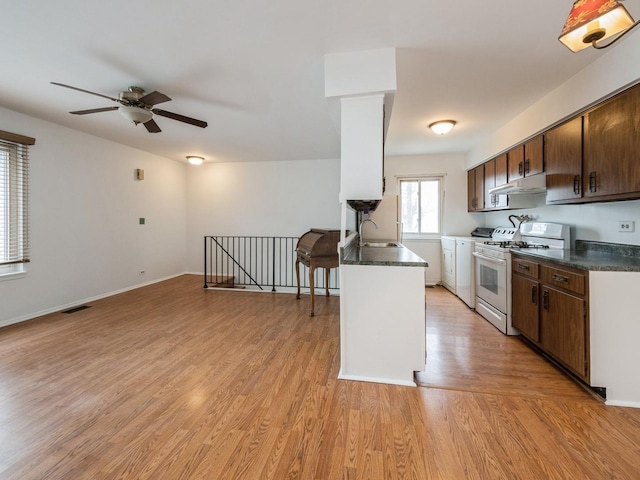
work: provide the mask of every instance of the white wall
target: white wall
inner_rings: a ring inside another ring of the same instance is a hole
[[[555,89],[506,125],[494,135],[470,152],[467,161],[467,168],[477,165],[497,154],[544,130],[552,125],[569,118],[578,112],[619,90],[637,82],[640,77],[640,29],[628,35],[614,46],[604,51],[598,59],[559,87]],[[578,55],[581,53],[574,54],[567,52],[567,55]]]
[[[398,177],[416,175],[444,175],[444,193],[443,234],[467,236],[475,228],[483,223],[484,216],[471,215],[467,211],[467,175],[465,169],[466,156],[462,154],[444,154],[434,155],[386,156],[385,161],[386,194],[395,195],[399,194],[398,187]],[[429,265],[427,272],[427,284],[432,284],[440,282],[441,276],[441,248],[439,239],[433,240],[414,240],[404,239],[404,244],[427,261]]]
[[[640,30],[630,34],[610,49],[604,50],[599,59],[526,110],[493,136],[469,153],[466,164],[467,168],[477,165],[506,149],[560,121],[566,119],[618,91],[637,82],[640,77]],[[640,202],[635,201],[556,206],[546,206],[542,194],[532,199],[536,208],[501,213],[494,212],[476,215],[480,221],[484,220],[490,226],[510,225],[507,218],[510,213],[534,215],[538,220],[565,223],[572,227],[572,238],[629,244],[640,244]],[[624,234],[617,231],[617,220],[635,220],[637,232]]]
[[[234,235],[299,235],[313,227],[340,228],[338,193],[340,183],[339,160],[226,164],[211,163],[195,168],[0,108],[0,129],[37,138],[37,143],[31,150],[31,198],[32,258],[26,277],[0,282],[0,326],[128,288],[188,271],[201,272],[202,236],[211,234]],[[387,194],[395,193],[395,175],[445,173],[445,234],[466,234],[485,221],[489,227],[506,224],[508,213],[467,214],[466,207],[466,169],[481,162],[640,78],[640,31],[631,34],[609,50],[604,51],[598,61],[535,104],[467,155],[435,155],[386,158]],[[639,201],[602,204],[547,206],[517,212],[532,214],[542,220],[572,224],[572,237],[640,245]],[[440,278],[440,243],[406,243],[431,264],[431,279]],[[636,233],[617,234],[617,220],[636,220]],[[134,181],[134,168],[144,168],[146,180]],[[139,216],[147,218],[147,225],[138,225]],[[138,275],[145,268],[146,276]]]
[[[0,129],[36,138],[36,144],[30,148],[31,258],[25,277],[0,282],[0,325],[9,324],[153,281],[184,273],[186,254],[186,165],[7,110],[0,109]],[[137,167],[145,170],[145,181],[135,181],[134,171]],[[139,216],[146,218],[146,225],[138,225]],[[141,269],[147,270],[145,276],[138,275]]]
[[[485,212],[487,227],[510,226],[507,215],[514,214],[529,214],[539,221],[563,223],[571,226],[571,236],[572,242],[576,239],[635,245],[640,245],[640,200],[617,202],[594,203],[577,205],[544,205],[544,195],[535,195],[533,199],[537,208],[523,209],[501,212]],[[618,221],[635,221],[635,232],[629,233],[618,232]]]
[[[192,166],[188,169],[187,233],[188,249],[187,270],[194,273],[202,273],[203,237],[207,235],[300,236],[311,228],[340,228],[340,205],[338,199],[340,183],[340,162],[336,159],[326,160],[316,160],[232,163],[206,163],[198,167]]]

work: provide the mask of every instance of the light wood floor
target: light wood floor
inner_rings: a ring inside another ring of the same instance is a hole
[[[424,387],[413,388],[336,380],[339,367],[339,297],[316,297],[316,317],[308,318],[308,297],[296,302],[294,295],[229,291],[203,291],[201,277],[185,276],[91,303],[91,308],[71,314],[55,313],[24,324],[0,329],[0,480],[86,479],[384,479],[640,479],[640,410],[604,406],[513,337],[505,337],[442,288],[428,289],[428,370],[417,377]]]

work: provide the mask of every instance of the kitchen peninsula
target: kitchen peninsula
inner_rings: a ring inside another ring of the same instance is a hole
[[[339,378],[344,379],[414,386],[414,371],[424,371],[426,358],[425,303],[425,269],[428,263],[401,244],[394,246],[358,246],[357,234],[351,234],[340,247],[340,270],[341,296],[340,317],[341,367]]]

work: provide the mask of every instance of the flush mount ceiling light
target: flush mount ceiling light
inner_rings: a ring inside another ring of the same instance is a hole
[[[204,157],[198,156],[188,156],[186,157],[189,163],[193,165],[201,165],[204,161]]]
[[[574,4],[568,18],[558,39],[573,52],[577,52],[590,46],[600,50],[613,44],[638,24],[624,7],[616,0],[576,0]],[[609,38],[615,35],[619,35],[612,41],[605,44],[599,44],[595,42]]]
[[[125,118],[136,125],[141,123],[145,123],[152,119],[153,113],[143,108],[132,106],[123,106],[118,107],[119,113]]]
[[[440,120],[442,121],[437,121],[430,124],[429,127],[433,132],[439,135],[444,135],[451,131],[452,128],[456,125],[456,121],[452,120]]]

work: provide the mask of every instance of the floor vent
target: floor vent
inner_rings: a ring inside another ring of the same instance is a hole
[[[73,313],[90,308],[90,306],[82,305],[84,306],[80,306],[69,309],[61,312],[62,313],[69,314]]]

